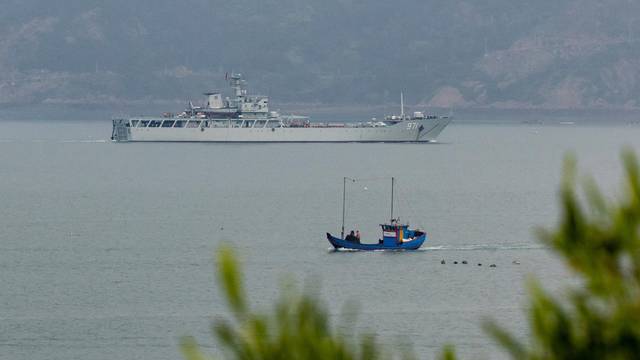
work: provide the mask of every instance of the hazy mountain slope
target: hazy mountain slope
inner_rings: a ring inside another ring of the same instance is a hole
[[[0,103],[146,103],[156,99],[180,101],[214,87],[224,88],[224,73],[231,70],[244,72],[255,90],[272,95],[276,102],[314,102],[328,104],[365,104],[395,102],[399,91],[404,88],[409,102],[448,107],[549,108],[632,107],[640,106],[640,3],[626,0],[507,1],[491,0],[481,3],[470,1],[403,0],[377,3],[360,0],[284,0],[280,1],[154,0],[123,1],[67,0],[63,3],[40,0],[2,0],[0,18]]]

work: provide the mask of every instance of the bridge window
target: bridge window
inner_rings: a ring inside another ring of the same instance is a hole
[[[187,128],[198,128],[200,125],[201,121],[195,121],[191,120],[193,121],[189,121],[187,125]]]
[[[151,120],[149,124],[149,127],[160,127],[162,121],[160,120]]]
[[[139,123],[138,127],[147,127],[149,125],[150,121],[146,120],[141,120]]]
[[[176,122],[175,120],[175,124],[174,127],[177,128],[181,128],[185,127],[186,121],[184,120],[177,120]]]
[[[172,127],[175,121],[173,120],[164,120],[162,124],[163,129],[164,128],[168,128]]]
[[[131,120],[130,123],[130,127],[136,127],[139,121],[140,120]]]

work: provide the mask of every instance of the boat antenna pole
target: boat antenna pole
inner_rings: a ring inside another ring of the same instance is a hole
[[[393,214],[394,196],[394,177],[392,177],[391,197],[391,220],[393,223]]]
[[[401,92],[401,118],[403,121],[405,117],[404,112],[404,105],[403,96],[403,92]]]

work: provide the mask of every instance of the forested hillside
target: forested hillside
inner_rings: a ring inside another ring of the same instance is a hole
[[[628,0],[545,0],[535,1],[507,0],[469,1],[403,0],[374,2],[361,0],[240,0],[230,1],[208,0],[113,0],[107,1],[85,0],[2,0],[0,16],[0,104],[148,104],[158,101],[182,101],[213,88],[225,88],[224,73],[234,71],[244,73],[255,91],[273,96],[273,103],[298,103],[331,105],[396,103],[399,91],[404,90],[409,103],[439,107],[540,109],[640,108],[640,2]]]

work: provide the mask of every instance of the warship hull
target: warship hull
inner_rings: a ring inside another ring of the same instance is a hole
[[[261,128],[251,127],[209,127],[205,126],[193,127],[134,127],[135,120],[129,119],[119,119],[113,120],[113,127],[112,140],[120,142],[253,142],[259,143],[264,142],[433,142],[449,123],[451,118],[436,118],[409,120],[401,121],[391,125],[377,127],[373,126],[364,127],[345,124],[341,126],[281,127],[265,127]]]
[[[412,117],[404,114],[403,98],[401,93],[401,116],[386,116],[384,121],[372,121],[364,123],[322,123],[310,122],[306,116],[281,115],[276,111],[269,111],[269,97],[260,95],[250,95],[246,88],[246,82],[241,74],[226,74],[225,79],[233,90],[233,97],[224,97],[220,91],[206,92],[207,103],[199,107],[190,102],[188,108],[179,114],[163,113],[163,117],[140,117],[113,119],[112,140],[118,142],[220,142],[229,143],[252,142],[259,143],[270,142],[433,142],[450,121],[450,117],[427,115],[416,111]]]

